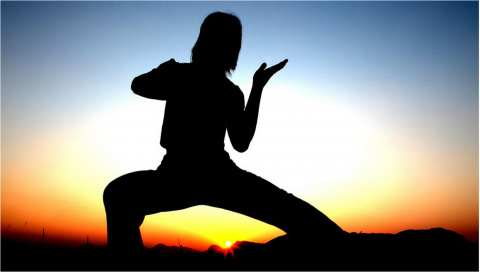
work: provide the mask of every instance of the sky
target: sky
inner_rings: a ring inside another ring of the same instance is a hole
[[[226,136],[224,147],[238,166],[267,180],[315,206],[348,232],[397,233],[403,230],[441,227],[457,232],[478,243],[479,210],[479,2],[1,2],[1,231],[8,237],[38,243],[44,227],[46,244],[68,243],[76,246],[86,242],[99,245],[106,243],[106,225],[102,194],[107,184],[121,175],[138,170],[156,169],[165,153],[159,142],[165,102],[145,99],[132,93],[129,87],[133,78],[172,58],[179,62],[188,62],[202,22],[213,11],[233,12],[242,20],[243,40],[237,68],[230,79],[241,88],[247,98],[250,92],[253,74],[263,62],[272,65],[289,58],[287,66],[272,78],[264,90],[256,133],[248,152],[236,153]],[[144,243],[148,248],[158,243],[176,246],[178,237],[184,246],[205,250],[211,245],[244,240],[263,243],[285,233],[277,228],[243,215],[205,206],[198,206],[184,210],[147,216],[141,228]]]

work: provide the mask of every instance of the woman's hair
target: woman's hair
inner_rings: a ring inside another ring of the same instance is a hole
[[[231,75],[231,72],[235,70],[241,46],[242,36],[242,26],[238,17],[232,14],[220,12],[214,12],[207,16],[201,26],[199,36],[191,52],[191,61],[195,63],[200,63],[209,67],[223,71],[226,74]]]

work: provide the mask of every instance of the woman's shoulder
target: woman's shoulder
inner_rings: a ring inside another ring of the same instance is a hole
[[[227,85],[227,89],[229,94],[234,97],[242,97],[243,99],[243,93],[240,88],[229,79],[230,78],[225,77],[225,84]]]
[[[228,97],[229,105],[233,107],[233,108],[237,108],[238,107],[233,105],[238,105],[238,106],[242,105],[242,109],[245,102],[244,95],[240,88],[232,82],[231,83],[230,79],[226,78],[227,83],[229,86],[226,91]]]

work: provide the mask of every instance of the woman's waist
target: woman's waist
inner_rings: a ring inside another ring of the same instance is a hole
[[[211,166],[220,164],[220,165],[231,162],[229,154],[223,149],[194,149],[172,148],[168,148],[165,156],[163,157],[162,164],[166,164],[178,166],[190,166],[188,167],[197,166]]]

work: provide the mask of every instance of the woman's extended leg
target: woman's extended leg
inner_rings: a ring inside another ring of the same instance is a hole
[[[283,230],[290,235],[304,235],[321,237],[325,238],[340,235],[344,233],[342,229],[325,215],[310,204],[281,189],[264,179],[241,169],[232,163],[232,167],[222,176],[226,179],[215,183],[216,189],[227,193],[217,194],[212,194],[206,202],[209,205],[240,213],[275,226]],[[211,189],[208,191],[215,191]]]

